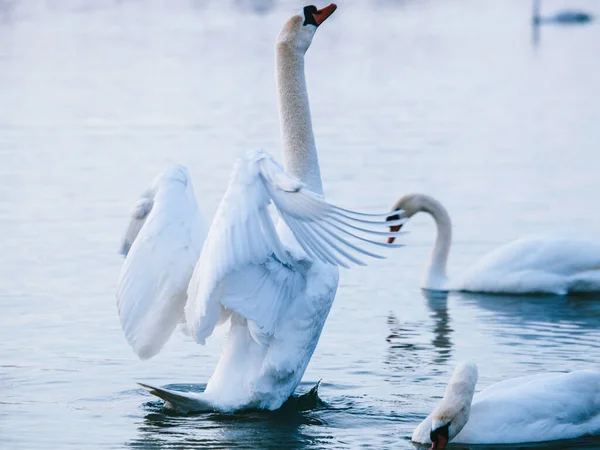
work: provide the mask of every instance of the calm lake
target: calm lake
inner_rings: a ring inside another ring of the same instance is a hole
[[[429,216],[417,216],[406,227],[405,248],[387,252],[387,259],[341,273],[340,289],[298,394],[322,380],[319,393],[326,406],[308,411],[182,416],[171,413],[134,383],[138,381],[201,390],[214,369],[225,334],[221,331],[202,348],[178,331],[157,357],[141,363],[124,340],[116,313],[115,288],[122,261],[118,251],[132,206],[156,174],[175,161],[189,166],[202,210],[210,218],[221,199],[235,159],[248,149],[261,147],[281,159],[274,75],[274,40],[283,22],[305,4],[299,1],[255,0],[101,1],[51,0],[34,2],[0,1],[0,447],[8,449],[359,448],[412,449],[411,432],[439,401],[456,362],[469,359],[479,364],[479,389],[512,376],[600,367],[600,297],[514,297],[454,294],[445,297],[424,295],[419,286],[436,230]],[[450,275],[459,273],[487,251],[522,235],[559,231],[596,236],[600,225],[597,194],[600,190],[600,4],[591,0],[546,0],[542,8],[549,13],[570,5],[595,13],[597,21],[587,26],[546,26],[534,41],[530,24],[530,3],[525,0],[340,0],[338,11],[318,30],[307,56],[306,67],[313,119],[326,195],[337,205],[369,212],[386,211],[401,194],[423,191],[443,201],[452,216],[455,238],[449,264]],[[572,442],[526,446],[522,448],[600,448],[600,439],[588,438]]]

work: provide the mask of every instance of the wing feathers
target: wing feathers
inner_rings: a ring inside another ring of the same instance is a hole
[[[269,204],[273,203],[282,220],[286,223],[300,246],[311,260],[348,268],[352,264],[365,265],[357,256],[383,257],[369,250],[367,246],[396,247],[375,240],[380,237],[395,236],[399,234],[386,231],[390,225],[400,225],[404,220],[388,222],[389,212],[378,214],[364,214],[328,204],[323,197],[307,189],[305,185],[285,171],[263,151],[249,153],[237,163],[226,193],[217,212],[188,288],[188,299],[186,314],[189,329],[197,342],[203,344],[225,312],[233,311],[247,319],[252,336],[257,342],[264,343],[274,331],[282,309],[292,299],[304,292],[309,262],[304,258],[297,259],[282,244],[268,210]]]
[[[350,261],[358,265],[364,266],[366,264],[345,251],[341,248],[336,243],[331,241],[320,229],[324,229],[323,225],[317,223],[317,228],[315,228],[315,233],[330,246],[339,253]],[[357,249],[358,248],[353,246],[349,243],[336,234],[330,234],[332,237],[342,243]],[[377,258],[381,258],[379,255],[369,254]],[[340,263],[344,267],[348,267],[341,262]]]
[[[182,317],[187,296],[186,290],[204,239],[205,232],[187,172],[183,166],[174,166],[158,176],[136,207],[134,217],[126,235],[129,246],[118,284],[117,301],[122,327],[127,340],[139,357],[145,359],[155,355],[167,341]],[[134,233],[130,233],[136,220],[139,227]]]
[[[316,194],[302,188],[287,197],[275,194],[273,200],[281,215],[292,231],[296,230],[302,236],[296,236],[300,244],[307,253],[314,257],[315,252],[320,260],[345,267],[347,265],[334,262],[321,252],[315,250],[311,245],[323,246],[324,242],[314,237],[312,230],[300,228],[297,224],[290,226],[292,218],[302,222],[309,222],[314,226],[325,224],[346,235],[362,242],[384,247],[390,247],[403,246],[399,244],[389,244],[364,237],[349,231],[335,224],[339,224],[358,232],[383,237],[398,236],[401,232],[381,231],[374,230],[361,226],[354,225],[352,222],[385,229],[390,226],[404,224],[407,219],[400,219],[392,221],[382,220],[378,221],[361,219],[350,215],[355,214],[361,216],[365,215],[333,206],[325,202]],[[376,258],[381,257],[343,239],[338,241],[353,250]],[[332,234],[334,238],[339,238],[336,231],[320,226],[325,233]],[[390,213],[369,215],[368,217],[388,217]],[[352,263],[352,258],[345,258]],[[269,180],[274,177],[264,177]],[[329,246],[325,245],[324,250]]]
[[[260,224],[262,233],[261,234],[265,239],[264,244],[274,253],[278,260],[284,263],[289,263],[289,257],[287,253],[283,248],[272,220],[267,209],[264,208],[259,211]],[[258,234],[254,234],[249,238],[254,241],[254,236],[261,236]],[[259,241],[256,239],[257,246]]]
[[[333,205],[330,206],[336,211],[345,213],[362,217],[389,217],[390,213],[389,212],[385,213],[379,213],[375,214],[367,213],[363,213],[351,210],[346,209]],[[403,210],[399,210],[394,212],[394,215],[397,211],[399,214]]]
[[[382,257],[368,250],[341,237],[340,234],[364,243],[385,247],[402,246],[398,244],[389,244],[365,237],[359,233],[384,237],[392,236],[396,237],[401,232],[379,231],[355,225],[351,222],[357,222],[361,224],[384,229],[390,226],[391,221],[385,221],[383,214],[381,221],[359,219],[341,213],[322,200],[315,194],[307,190],[302,189],[292,194],[295,196],[286,203],[287,198],[279,196],[279,203],[274,195],[274,202],[283,219],[288,225],[304,250],[312,257],[331,264],[347,267],[349,262],[364,266],[363,262],[349,255],[348,251],[355,251],[376,258]],[[333,248],[331,239],[326,238],[328,235],[339,243]],[[404,224],[406,219],[394,221],[393,225]],[[340,257],[335,257],[336,250]],[[321,232],[317,232],[320,228]]]
[[[295,235],[305,251],[314,259],[317,259],[333,265],[340,265],[347,268],[348,267],[344,262],[339,260],[332,254],[330,250],[328,252],[327,246],[318,236],[315,229],[312,229],[302,222],[290,218],[288,223],[292,231]]]

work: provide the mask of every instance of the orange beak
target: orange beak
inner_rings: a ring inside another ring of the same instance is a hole
[[[391,226],[389,227],[391,232],[397,232],[400,230],[401,226],[399,225],[394,225],[396,226]],[[396,237],[388,237],[387,243],[390,244],[391,244],[394,242],[395,238]]]
[[[445,449],[449,441],[449,430],[450,422],[445,425],[441,427],[435,428],[437,429],[431,431],[430,436],[432,441],[432,445],[430,449]]]
[[[317,25],[318,26],[325,21],[328,17],[332,15],[335,10],[337,9],[337,5],[333,3],[313,13],[313,16]]]
[[[386,218],[387,221],[395,221],[400,219],[400,217],[398,214],[394,214]],[[391,233],[392,232],[397,232],[401,229],[402,225],[401,223],[400,225],[396,225],[392,226],[389,227]],[[389,236],[387,242],[388,244],[392,244],[395,240],[395,237],[391,236]]]
[[[441,436],[438,435],[438,439],[437,442],[432,443],[432,447],[429,449],[445,449],[448,442],[445,437]]]

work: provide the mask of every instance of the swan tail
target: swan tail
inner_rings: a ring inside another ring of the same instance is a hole
[[[188,393],[161,388],[138,382],[138,384],[151,394],[165,401],[167,407],[183,413],[192,413],[214,411],[217,409],[213,404],[201,397],[201,394],[193,393]]]

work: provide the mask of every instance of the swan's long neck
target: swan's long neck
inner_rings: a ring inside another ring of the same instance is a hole
[[[469,420],[471,405],[478,377],[478,371],[476,365],[472,363],[460,363],[455,370],[447,387],[443,398],[432,414],[432,430],[449,423],[451,424],[449,440],[451,440],[459,433]]]
[[[289,43],[278,43],[276,50],[276,76],[284,160],[284,167],[286,171],[296,176],[316,193],[323,194],[323,190],[311,119],[304,69],[304,54]]]
[[[430,214],[434,219],[437,229],[437,234],[434,248],[432,252],[429,267],[426,274],[423,287],[431,289],[444,289],[447,281],[446,269],[452,238],[452,228],[450,216],[444,207],[436,200],[427,196],[423,196],[421,200],[421,210]]]

